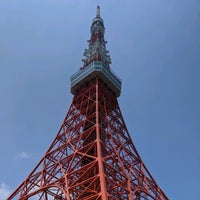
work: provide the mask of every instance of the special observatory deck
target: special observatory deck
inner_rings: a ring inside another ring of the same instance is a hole
[[[71,92],[74,96],[83,83],[89,81],[97,76],[102,79],[111,90],[112,90],[116,97],[118,97],[120,96],[121,88],[121,81],[108,67],[104,66],[103,62],[94,61],[86,67],[80,70],[71,76]]]

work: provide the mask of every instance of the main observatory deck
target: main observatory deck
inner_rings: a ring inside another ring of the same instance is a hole
[[[82,69],[81,69],[71,76],[71,93],[75,96],[77,92],[83,83],[89,81],[97,76],[105,82],[108,87],[112,90],[116,97],[118,97],[120,96],[121,88],[121,81],[119,77],[107,67],[105,66],[103,62],[99,61],[94,61],[91,63],[86,67]]]

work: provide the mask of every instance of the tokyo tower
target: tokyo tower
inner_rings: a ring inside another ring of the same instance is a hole
[[[141,159],[132,141],[123,119],[117,99],[120,95],[121,89],[121,80],[111,71],[110,67],[111,61],[109,53],[106,49],[106,42],[104,39],[104,33],[105,29],[103,20],[100,15],[100,7],[97,6],[96,16],[93,20],[90,29],[91,35],[88,47],[84,53],[83,65],[76,73],[71,76],[71,91],[74,96],[70,107],[58,133],[50,146],[40,161],[29,175],[10,196],[7,200],[109,200],[168,200],[168,198],[157,184]]]

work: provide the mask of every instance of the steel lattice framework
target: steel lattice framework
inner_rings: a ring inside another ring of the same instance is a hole
[[[102,59],[92,60],[90,57],[91,62],[85,61],[84,66],[81,70],[88,67],[91,63],[97,67],[91,72],[83,71],[74,77],[79,81],[74,81],[72,76],[72,91],[75,95],[65,118],[57,135],[42,159],[27,178],[8,199],[28,200],[127,200],[166,200],[168,199],[148,171],[141,159],[132,141],[122,116],[117,99],[119,88],[117,84],[117,79],[111,78],[113,74],[99,68],[98,65],[102,64],[108,71],[109,67],[109,58],[104,51],[104,56],[107,60],[106,63],[99,63]],[[99,8],[98,6],[96,19],[100,18]],[[84,77],[82,72],[86,74]]]

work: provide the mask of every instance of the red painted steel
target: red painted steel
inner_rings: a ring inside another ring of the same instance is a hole
[[[74,98],[62,125],[56,137],[43,158],[23,183],[19,187],[7,200],[13,199],[24,200],[30,199],[33,197],[39,200],[50,200],[54,199],[63,200],[130,200],[137,199],[144,200],[148,199],[161,200],[166,200],[168,199],[156,183],[148,171],[141,159],[131,139],[122,116],[116,97],[104,83],[97,77],[83,86],[79,92]]]
[[[122,116],[117,100],[116,96],[109,85],[103,82],[97,72],[96,78],[90,79],[86,79],[84,83],[80,85],[79,89],[76,93],[67,114],[57,135],[42,159],[26,179],[11,195],[7,200],[36,200],[34,199],[43,200],[169,200],[157,184],[143,163],[132,141]],[[89,48],[85,51],[86,58],[83,66],[80,70],[88,66],[93,61],[101,61],[109,70],[110,58],[106,49],[103,35],[104,31],[103,21],[100,16],[100,9],[98,6],[96,18],[93,21],[91,28],[91,38],[89,41]]]

